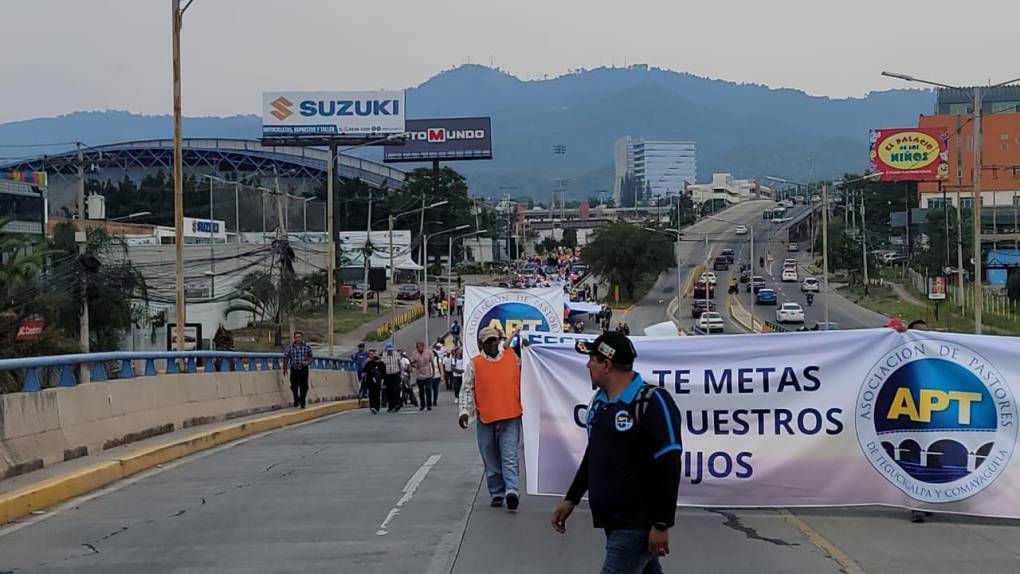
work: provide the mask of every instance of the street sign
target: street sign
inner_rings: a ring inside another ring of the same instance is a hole
[[[947,296],[946,293],[946,280],[945,276],[928,277],[928,298],[931,300],[945,300]]]

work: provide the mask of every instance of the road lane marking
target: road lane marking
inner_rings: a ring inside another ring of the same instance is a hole
[[[802,532],[810,542],[824,552],[840,565],[847,574],[865,574],[863,568],[853,560],[844,552],[820,533],[798,517],[791,513],[788,509],[783,508],[776,511],[784,518],[784,520]]]
[[[410,478],[402,490],[403,494],[392,509],[391,509],[375,534],[379,536],[384,536],[388,534],[388,525],[399,513],[402,506],[409,502],[434,465],[440,460],[442,455],[434,454],[429,457],[417,470]]]

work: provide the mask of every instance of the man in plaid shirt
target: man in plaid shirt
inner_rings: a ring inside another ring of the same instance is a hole
[[[284,352],[284,370],[289,368],[290,374],[291,388],[293,395],[295,407],[305,408],[308,390],[309,366],[313,357],[313,353],[311,347],[303,341],[303,332],[295,331],[293,337],[293,341]]]
[[[387,412],[395,412],[399,411],[402,405],[401,400],[401,372],[402,368],[400,356],[394,352],[394,345],[391,343],[386,343],[385,347],[385,354],[381,357],[386,370],[385,385],[387,407]]]

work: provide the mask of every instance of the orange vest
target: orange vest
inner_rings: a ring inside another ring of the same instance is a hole
[[[481,422],[488,423],[520,417],[523,413],[520,391],[520,370],[515,353],[509,349],[504,351],[500,361],[490,361],[480,354],[472,359],[475,372],[474,388],[476,406]]]

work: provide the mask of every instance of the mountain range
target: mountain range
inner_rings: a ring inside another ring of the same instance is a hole
[[[916,125],[918,115],[932,112],[935,94],[926,90],[894,90],[868,93],[864,98],[837,99],[810,95],[798,90],[737,83],[640,65],[576,71],[553,79],[522,80],[500,70],[478,65],[464,65],[440,73],[405,94],[408,117],[492,116],[494,160],[453,163],[453,167],[466,175],[474,195],[496,196],[506,192],[546,201],[556,179],[570,179],[568,196],[583,198],[613,187],[613,144],[620,136],[697,142],[698,182],[710,180],[713,172],[727,172],[741,178],[758,178],[768,175],[799,181],[835,177],[867,168],[868,129]],[[123,111],[88,111],[0,124],[0,146],[27,146],[56,141],[82,141],[90,145],[172,136],[170,116],[145,116]],[[261,120],[253,114],[227,117],[185,117],[185,137],[227,137],[258,138]],[[48,151],[44,147],[3,147],[0,163]],[[363,149],[358,154],[375,160],[382,156],[379,149]],[[566,145],[566,154],[553,154],[553,145]]]

